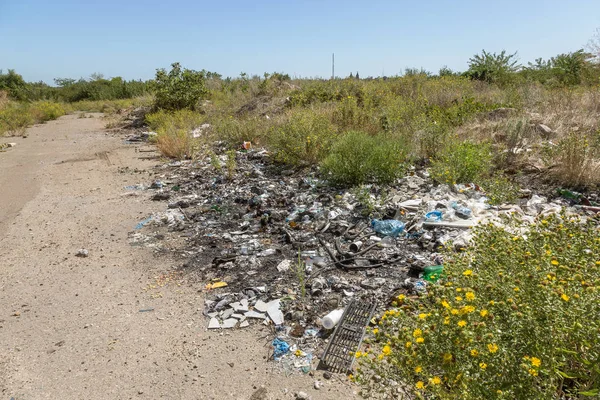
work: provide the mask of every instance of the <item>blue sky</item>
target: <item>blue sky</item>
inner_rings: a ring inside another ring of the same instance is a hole
[[[487,1],[483,0],[377,1],[316,1],[272,0],[268,1],[136,0],[0,0],[0,69],[13,68],[27,80],[52,82],[55,77],[88,77],[94,72],[131,79],[152,78],[156,69],[178,61],[186,68],[215,71],[227,76],[238,76],[241,71],[251,74],[280,71],[297,76],[331,76],[331,52],[336,55],[336,75],[343,76],[359,70],[361,77],[399,74],[407,67],[421,67],[434,72],[444,65],[457,70],[466,70],[469,57],[483,49],[495,52],[503,50],[518,51],[522,63],[579,49],[585,45],[600,25],[600,0],[521,0]]]

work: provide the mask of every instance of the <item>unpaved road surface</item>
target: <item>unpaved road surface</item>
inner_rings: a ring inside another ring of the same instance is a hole
[[[17,400],[54,399],[288,399],[301,389],[315,399],[347,399],[356,397],[357,388],[348,384],[342,376],[326,381],[318,370],[312,376],[298,374],[286,378],[272,362],[268,362],[268,329],[259,327],[235,332],[206,331],[206,319],[201,314],[203,302],[200,283],[190,282],[173,273],[176,262],[167,256],[157,256],[147,248],[130,246],[127,236],[139,221],[161,206],[142,196],[123,196],[124,186],[149,181],[149,172],[158,162],[115,135],[103,131],[105,121],[95,114],[93,118],[80,118],[72,115],[28,129],[26,138],[0,139],[18,143],[16,147],[0,154],[0,398]],[[85,258],[75,256],[79,248],[89,249],[89,256]],[[325,385],[318,391],[313,388],[314,379],[322,380]]]

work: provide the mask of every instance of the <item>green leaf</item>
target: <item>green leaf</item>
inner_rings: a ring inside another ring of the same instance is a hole
[[[600,389],[596,388],[588,391],[580,392],[578,394],[583,396],[590,397],[594,397],[599,395],[600,393]]]
[[[557,372],[564,378],[571,379],[575,379],[579,376],[575,375],[569,375],[566,373],[559,370]]]

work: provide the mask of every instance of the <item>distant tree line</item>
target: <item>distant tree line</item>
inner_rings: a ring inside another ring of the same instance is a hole
[[[275,73],[249,77],[247,73],[241,73],[239,78],[224,78],[216,72],[182,69],[179,63],[173,63],[171,72],[158,68],[155,80],[125,80],[120,77],[106,79],[100,74],[94,74],[88,79],[55,78],[55,87],[42,82],[26,82],[23,77],[10,68],[6,74],[0,69],[0,90],[7,92],[10,98],[21,101],[51,100],[69,102],[85,100],[112,100],[132,98],[155,92],[160,98],[165,108],[177,108],[191,102],[190,98],[203,97],[213,87],[232,92],[239,89],[244,92],[249,89],[251,81],[260,81],[259,89],[265,93],[269,88],[291,80],[289,74]],[[540,58],[524,66],[520,64],[516,53],[492,53],[484,50],[469,59],[467,71],[461,72],[454,71],[444,65],[436,75],[423,69],[407,68],[402,75],[433,77],[460,76],[502,86],[530,82],[538,82],[551,87],[600,84],[600,31],[597,44],[589,53],[582,49],[572,52],[558,55],[546,60]],[[178,86],[176,92],[180,93],[177,98],[169,98],[168,94],[174,91],[172,85]],[[360,80],[359,72],[351,73],[347,79]],[[377,79],[368,76],[365,80]]]

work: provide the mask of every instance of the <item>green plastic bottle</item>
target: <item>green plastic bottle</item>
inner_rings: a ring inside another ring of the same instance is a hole
[[[437,282],[439,279],[443,274],[443,265],[436,265],[434,266],[428,266],[424,268],[423,279],[430,282]]]

